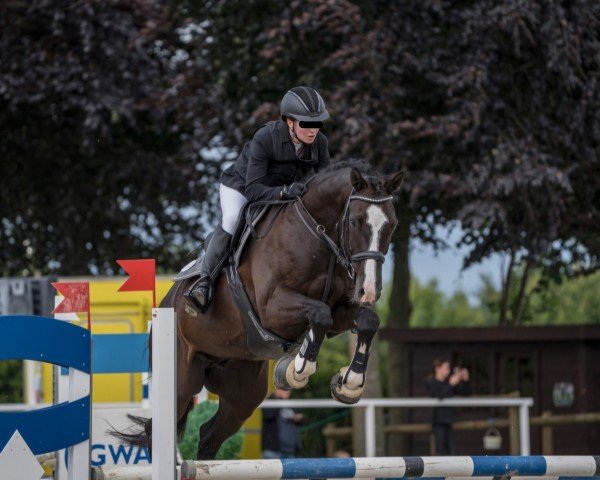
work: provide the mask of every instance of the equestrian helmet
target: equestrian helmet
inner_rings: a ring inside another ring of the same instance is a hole
[[[318,92],[311,87],[303,86],[299,86],[291,89],[286,92],[281,102],[280,110],[282,118],[288,118],[300,121],[309,122],[321,122],[329,119],[329,113],[322,98]]]

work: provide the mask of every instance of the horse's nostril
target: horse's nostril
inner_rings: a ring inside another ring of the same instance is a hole
[[[365,294],[365,292],[364,288],[360,288],[359,293],[358,291],[358,296],[361,297]]]

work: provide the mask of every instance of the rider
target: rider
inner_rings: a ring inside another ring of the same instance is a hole
[[[270,121],[255,132],[253,139],[245,144],[236,162],[223,172],[219,191],[222,214],[222,221],[212,234],[207,246],[199,280],[186,295],[194,309],[205,313],[208,309],[214,293],[214,282],[227,258],[231,239],[235,229],[240,211],[246,203],[264,200],[292,199],[301,196],[306,190],[306,186],[300,182],[310,171],[320,171],[330,164],[327,138],[320,130],[330,115],[320,94],[310,87],[298,86],[286,92],[280,104],[281,120]]]

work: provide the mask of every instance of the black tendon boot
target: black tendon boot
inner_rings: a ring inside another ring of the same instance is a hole
[[[228,233],[219,225],[213,233],[207,247],[201,270],[201,277],[185,295],[189,306],[193,307],[193,309],[205,314],[209,307],[214,294],[214,284],[213,279],[216,279],[222,267],[226,260],[225,256],[228,254],[232,236]]]

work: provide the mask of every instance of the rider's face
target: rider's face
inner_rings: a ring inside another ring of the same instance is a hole
[[[311,144],[314,142],[319,131],[319,128],[303,128],[300,126],[298,121],[293,121],[287,118],[288,127],[291,128],[293,127],[296,135],[300,141],[306,144]]]

